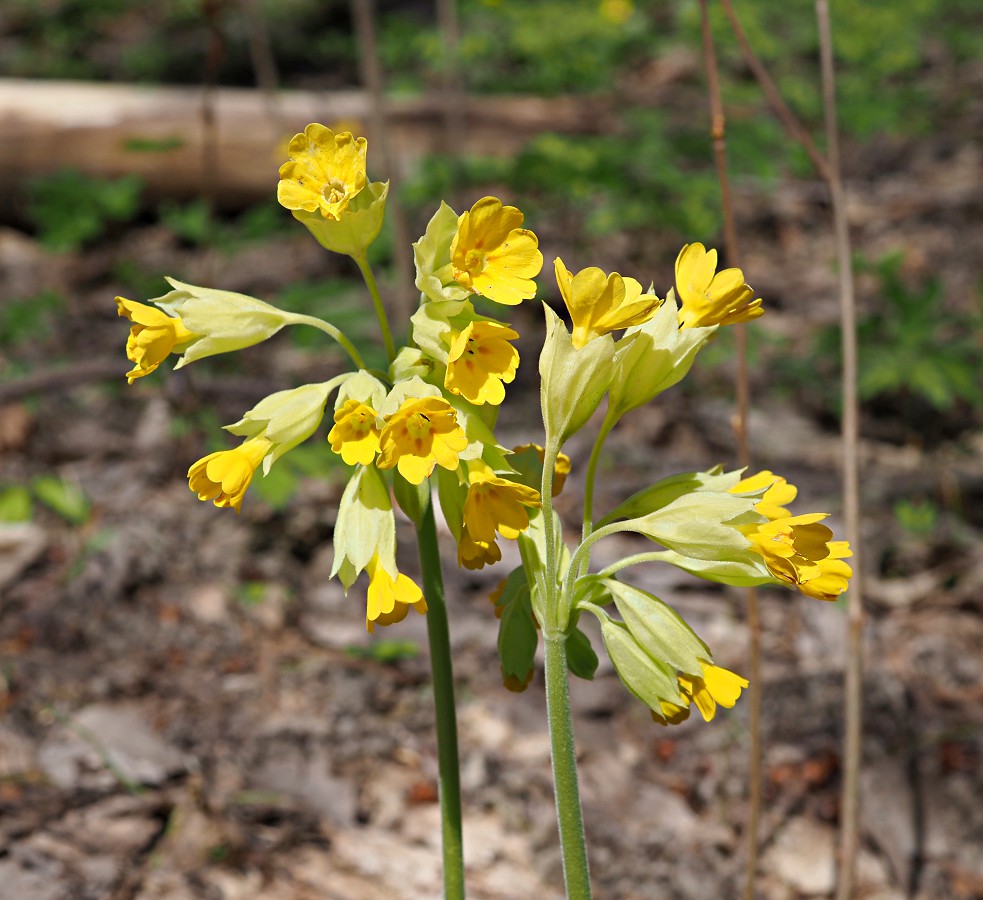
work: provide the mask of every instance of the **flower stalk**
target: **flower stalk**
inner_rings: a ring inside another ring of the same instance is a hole
[[[439,771],[439,798],[441,815],[445,899],[461,900],[465,897],[461,800],[455,700],[449,629],[433,505],[432,500],[427,503],[417,531],[424,594],[428,605],[427,624],[435,708]]]

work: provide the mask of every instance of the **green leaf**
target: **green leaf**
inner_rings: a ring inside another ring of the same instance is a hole
[[[22,485],[14,485],[0,491],[0,522],[11,523],[27,522],[31,520],[33,511],[31,494],[29,489]]]
[[[429,480],[425,479],[418,485],[411,485],[398,471],[393,470],[393,482],[394,496],[400,508],[415,525],[420,526],[429,501],[431,489]]]
[[[506,582],[506,586],[495,606],[501,611],[498,641],[498,648],[503,679],[509,690],[522,690],[527,686],[534,670],[534,659],[539,637],[533,616],[528,585],[523,571],[520,567],[512,572]]]
[[[40,476],[33,481],[31,486],[34,494],[40,502],[69,522],[76,525],[84,524],[88,519],[90,511],[90,502],[80,487],[54,476]]]
[[[574,675],[585,680],[593,680],[599,661],[588,636],[577,627],[566,636],[566,647],[569,671]]]

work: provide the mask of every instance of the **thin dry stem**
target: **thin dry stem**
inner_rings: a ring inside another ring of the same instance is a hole
[[[815,145],[806,129],[784,101],[765,67],[755,53],[750,43],[730,0],[721,0],[722,6],[741,48],[746,64],[753,73],[774,113],[790,135],[803,147],[821,176],[827,182],[832,181],[827,160]]]
[[[746,900],[753,900],[760,845],[759,841],[762,795],[761,655],[761,630],[757,591],[752,587],[747,590],[749,638],[749,726],[750,736],[749,759],[749,807],[747,827],[747,862],[745,892]],[[726,143],[726,120],[723,107],[715,49],[708,16],[707,0],[700,0],[703,47],[711,114],[711,132],[715,162],[721,193],[726,251],[729,265],[739,266],[739,254],[733,202],[727,164]],[[736,326],[737,345],[736,400],[734,427],[740,464],[747,467],[750,463],[748,436],[749,381],[746,330],[742,323]]]
[[[844,189],[841,177],[832,37],[827,0],[815,0],[821,53],[823,93],[830,191],[833,210],[841,306],[842,368],[842,432],[844,509],[847,538],[854,551],[854,572],[847,598],[847,659],[846,664],[844,774],[839,852],[840,874],[837,892],[837,900],[849,900],[852,896],[859,840],[860,776],[862,742],[863,618],[859,483],[859,410],[857,390],[857,360],[856,309],[851,250]]]
[[[391,184],[386,206],[386,214],[393,224],[395,278],[393,292],[396,302],[394,321],[407,322],[412,311],[412,291],[407,287],[413,283],[409,276],[412,272],[411,239],[405,213],[399,200],[398,181],[398,168],[390,139],[387,107],[383,85],[383,75],[376,38],[375,7],[373,0],[351,0],[351,10],[359,52],[360,75],[371,102],[372,133],[379,148],[385,170],[389,175]]]
[[[463,181],[459,150],[465,143],[467,124],[467,96],[459,54],[460,40],[460,27],[457,0],[437,0],[437,19],[443,53],[441,83],[444,130],[442,151],[447,157],[449,166],[451,205],[457,208],[460,201],[458,195]]]

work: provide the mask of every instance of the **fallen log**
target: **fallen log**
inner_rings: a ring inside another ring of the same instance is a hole
[[[70,167],[89,175],[107,177],[136,173],[146,180],[149,197],[180,197],[206,193],[224,206],[239,206],[267,196],[276,184],[278,165],[285,160],[286,140],[314,120],[372,138],[369,94],[359,90],[323,92],[283,91],[273,95],[250,89],[222,88],[207,93],[201,88],[139,86],[115,84],[0,79],[0,189],[5,197],[25,178]],[[542,131],[595,132],[606,125],[602,98],[471,97],[460,112],[463,140],[457,152],[512,155],[532,136]],[[399,157],[400,176],[406,174],[423,155],[443,149],[448,130],[440,96],[425,96],[387,101],[390,140]]]

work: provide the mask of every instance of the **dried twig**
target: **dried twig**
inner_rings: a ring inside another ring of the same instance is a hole
[[[721,0],[722,6],[741,48],[746,63],[753,73],[774,113],[789,133],[804,149],[820,175],[827,182],[832,181],[828,162],[815,145],[806,129],[784,101],[765,67],[753,50],[730,0]]]
[[[757,590],[752,586],[746,591],[749,634],[749,724],[750,736],[749,759],[749,808],[747,826],[747,853],[745,893],[746,900],[753,900],[760,845],[759,841],[762,795],[761,629]],[[723,108],[716,57],[706,0],[700,0],[703,48],[711,112],[711,135],[718,178],[720,184],[726,249],[728,264],[739,266],[736,227],[726,154],[726,121]],[[735,326],[737,347],[735,430],[740,465],[747,467],[750,463],[748,436],[749,383],[746,328],[742,322]]]
[[[389,137],[387,109],[383,86],[383,74],[377,47],[374,4],[372,0],[351,0],[351,9],[358,47],[361,79],[371,99],[372,119],[372,132],[376,144],[380,147],[383,164],[390,177],[391,186],[386,205],[386,215],[393,224],[394,261],[396,272],[393,291],[396,300],[395,321],[408,321],[412,310],[412,292],[406,288],[413,282],[408,276],[414,271],[411,254],[411,240],[404,210],[399,200],[398,168]]]
[[[836,103],[835,77],[830,20],[827,0],[816,0],[816,12],[820,42],[824,107],[830,190],[833,212],[840,290],[842,357],[842,429],[844,510],[847,538],[854,550],[854,572],[847,598],[848,632],[847,636],[844,767],[839,854],[840,874],[837,892],[837,900],[848,900],[852,897],[859,838],[860,774],[862,737],[863,619],[859,481],[859,410],[857,386],[857,349],[855,292],[845,194],[841,178]]]

